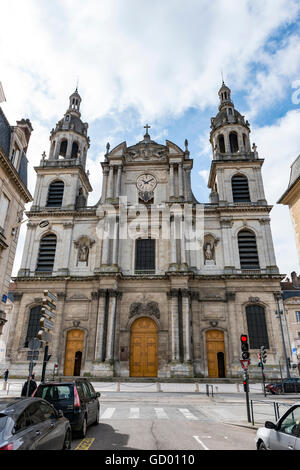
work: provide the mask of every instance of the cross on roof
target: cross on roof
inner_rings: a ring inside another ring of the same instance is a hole
[[[148,129],[152,127],[147,124],[143,127],[146,128],[146,135],[148,135]]]

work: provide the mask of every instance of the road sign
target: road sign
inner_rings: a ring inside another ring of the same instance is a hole
[[[40,340],[36,338],[33,338],[29,340],[28,345],[29,349],[34,350],[35,350],[39,349],[40,345]]]
[[[44,317],[41,317],[40,322],[40,326],[43,328],[47,330],[53,330],[54,326],[54,323],[50,320]]]
[[[57,301],[57,297],[51,292],[49,290],[45,290],[44,293],[45,297],[49,297],[53,302],[56,302]]]
[[[51,334],[45,331],[41,330],[38,333],[38,337],[40,341],[45,342],[49,342],[51,338]]]
[[[31,350],[33,351],[28,351],[27,354],[27,360],[30,361],[34,361],[38,360],[39,356],[39,351],[35,351]]]
[[[41,310],[42,315],[47,316],[53,319],[55,319],[55,313],[50,311],[50,310],[45,307],[44,306]]]
[[[248,370],[247,369],[250,364],[250,360],[249,359],[247,360],[240,360],[242,367],[244,370]]]
[[[54,311],[56,310],[56,306],[55,303],[51,302],[49,299],[45,298],[43,298],[42,302],[42,306],[49,309],[50,310],[54,310]]]

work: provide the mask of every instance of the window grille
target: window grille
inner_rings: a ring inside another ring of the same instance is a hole
[[[28,344],[30,340],[37,337],[38,332],[40,329],[41,308],[41,306],[36,306],[31,309],[30,312],[26,339],[25,343],[25,347],[28,347]]]
[[[36,271],[52,272],[54,264],[57,240],[55,234],[48,234],[41,239],[40,243],[38,259]]]
[[[250,197],[248,181],[247,177],[243,175],[234,175],[232,178],[232,185],[233,201],[234,203],[239,202],[251,202]]]
[[[238,235],[238,244],[240,261],[241,269],[259,269],[259,261],[257,249],[256,238],[254,233],[248,230],[241,230]]]
[[[136,252],[135,267],[135,271],[142,271],[140,272],[150,271],[155,272],[155,239],[137,239],[136,242]]]
[[[62,181],[55,181],[49,185],[48,195],[46,207],[61,207],[62,205],[63,196],[64,192],[64,182]]]
[[[258,305],[250,305],[246,307],[246,313],[247,323],[248,329],[249,343],[251,349],[258,349],[262,346],[265,346],[266,349],[269,349],[269,342],[266,322],[265,315],[265,311],[263,307]]]

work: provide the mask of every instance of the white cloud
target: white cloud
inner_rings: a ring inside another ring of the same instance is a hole
[[[136,118],[144,122],[156,122],[155,132],[157,136],[166,135],[166,120],[180,115],[191,106],[203,110],[216,104],[216,92],[220,83],[222,70],[233,91],[248,91],[248,118],[257,115],[265,107],[279,101],[292,80],[298,79],[300,43],[296,33],[280,41],[278,48],[264,48],[272,34],[295,19],[300,10],[298,0],[257,0],[238,2],[234,0],[185,0],[153,0],[149,2],[137,0],[84,0],[54,0],[48,2],[37,0],[11,0],[1,5],[0,53],[0,74],[7,100],[2,106],[11,124],[22,116],[31,118],[34,129],[29,149],[30,164],[29,186],[32,193],[35,177],[32,166],[38,163],[43,150],[48,150],[49,131],[66,110],[69,95],[74,89],[79,77],[79,90],[83,98],[82,107],[83,120],[91,122],[109,114],[115,124],[102,148],[110,141],[113,147],[116,129],[123,131],[126,140],[131,123],[122,113],[130,108],[136,110]],[[268,157],[264,172],[268,197],[274,201],[284,187],[284,183],[278,184],[278,174],[287,176],[288,164],[280,154],[289,155],[289,160],[293,160],[299,152],[299,132],[288,115],[283,121],[269,128],[253,130],[256,142]],[[92,204],[100,198],[101,173],[95,149],[101,148],[98,142],[92,142],[87,167],[91,172],[91,180],[95,190],[88,201]],[[202,154],[208,154],[210,146],[200,138]],[[280,173],[276,173],[270,161],[272,156],[280,167]],[[253,74],[253,66],[262,65],[261,69]],[[163,128],[159,128],[159,121],[164,121]],[[285,135],[279,140],[279,131]],[[200,128],[199,135],[205,135]]]

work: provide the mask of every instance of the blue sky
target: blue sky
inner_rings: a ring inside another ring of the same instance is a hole
[[[90,204],[97,203],[100,194],[102,177],[99,163],[103,158],[107,141],[114,146],[125,140],[129,146],[142,139],[146,122],[151,125],[150,136],[162,144],[167,138],[183,148],[185,137],[189,142],[189,149],[194,160],[192,184],[195,197],[202,202],[208,201],[207,177],[211,160],[211,150],[209,142],[210,118],[217,114],[218,98],[222,70],[226,84],[232,89],[232,99],[236,107],[251,123],[251,140],[257,144],[259,156],[265,159],[263,172],[266,195],[270,203],[275,205],[271,214],[273,235],[277,261],[282,273],[299,272],[293,229],[288,208],[275,203],[287,187],[290,165],[300,152],[300,104],[293,102],[294,84],[300,79],[299,0],[216,0],[212,2],[208,0],[100,0],[56,0],[49,2],[12,0],[1,6],[2,23],[0,33],[0,76],[7,100],[2,107],[11,123],[22,117],[30,118],[34,128],[28,154],[30,162],[29,181],[30,190],[34,193],[35,175],[33,166],[37,164],[43,151],[49,151],[49,133],[67,109],[69,95],[74,91],[79,78],[79,91],[82,97],[82,118],[89,123],[89,133],[91,144],[87,166],[91,173],[91,181],[94,191],[90,198]],[[25,231],[25,223],[20,238],[14,272],[19,268]]]

